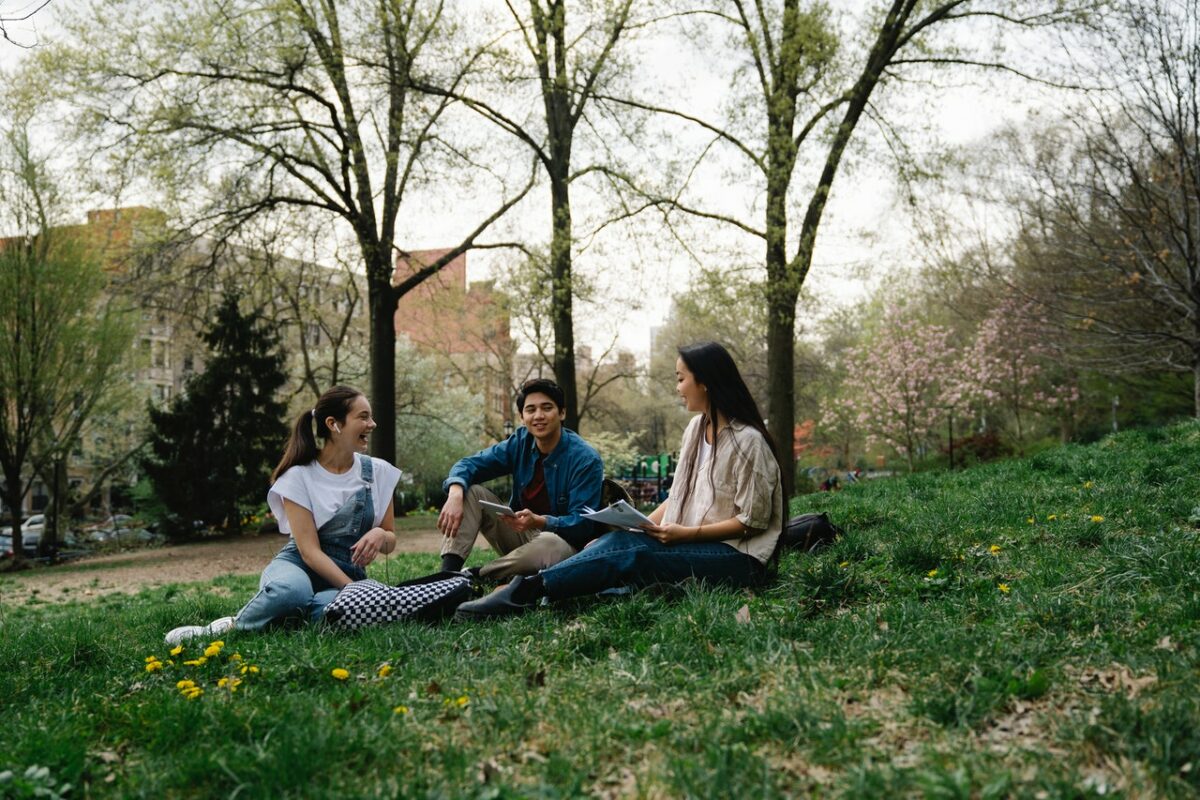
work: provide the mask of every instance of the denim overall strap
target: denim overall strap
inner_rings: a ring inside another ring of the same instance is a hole
[[[319,548],[335,562],[351,580],[363,580],[366,570],[353,564],[350,549],[361,537],[373,527],[374,515],[374,506],[371,488],[373,477],[373,465],[369,457],[355,455],[359,462],[363,486],[342,505],[317,531]],[[292,537],[278,555],[308,570]]]
[[[321,550],[333,560],[351,580],[360,580],[366,577],[364,568],[352,564],[350,548],[373,526],[374,508],[371,487],[373,476],[373,467],[370,457],[357,457],[360,462],[363,485],[318,531],[318,538]]]

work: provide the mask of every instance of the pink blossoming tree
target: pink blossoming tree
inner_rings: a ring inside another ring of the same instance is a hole
[[[847,374],[839,400],[834,402],[823,418],[823,425],[836,426],[845,412],[849,412],[869,444],[885,444],[906,458],[910,472],[914,468],[916,455],[940,426],[949,410],[964,405],[971,397],[969,381],[962,368],[962,350],[954,345],[951,332],[943,326],[921,322],[906,308],[894,305],[886,309],[876,334],[850,352],[847,359]]]
[[[1054,379],[1052,367],[1055,355],[1044,334],[1048,324],[1032,303],[1009,299],[1000,303],[982,322],[965,363],[965,378],[972,391],[985,407],[1002,411],[1012,419],[1014,439],[1018,452],[1023,455],[1030,414],[1069,413],[1079,401],[1078,387],[1072,382]]]

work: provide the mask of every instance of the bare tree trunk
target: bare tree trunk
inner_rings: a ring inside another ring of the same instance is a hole
[[[573,327],[572,226],[568,181],[566,175],[551,175],[552,205],[552,233],[550,259],[552,282],[552,312],[555,341],[553,366],[557,382],[563,390],[566,415],[563,426],[579,432],[579,412]],[[562,161],[559,165],[564,166],[570,161]]]
[[[394,319],[396,300],[388,285],[380,286],[377,281],[371,281],[369,288],[369,300],[371,324],[370,346],[371,358],[371,391],[372,409],[377,425],[377,430],[371,437],[371,454],[390,463],[395,463],[396,452],[395,365],[395,326]]]
[[[42,535],[37,550],[39,556],[48,557],[53,561],[57,560],[60,524],[64,509],[64,497],[67,490],[67,482],[66,467],[67,453],[54,457],[51,467],[51,476],[52,496],[50,506],[46,509],[45,522]]]
[[[12,516],[12,527],[11,532],[14,562],[19,564],[23,559],[23,552],[21,536],[21,503],[23,492],[23,488],[19,472],[15,474],[5,469],[5,503],[8,507]]]
[[[769,290],[768,349],[768,428],[776,444],[785,498],[791,498],[794,485],[794,467],[795,463],[793,447],[795,411],[794,346],[795,301],[789,298],[788,293]]]
[[[1200,419],[1200,352],[1197,352],[1194,363],[1193,372],[1194,388],[1193,386],[1194,398],[1194,416]]]

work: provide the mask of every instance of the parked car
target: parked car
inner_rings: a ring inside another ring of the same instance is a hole
[[[13,540],[10,533],[0,534],[0,560],[13,557]],[[22,538],[22,549],[26,557],[35,556],[38,544],[38,540],[36,537],[31,543],[28,539]]]
[[[83,540],[101,543],[111,542],[125,544],[138,542],[143,543],[156,543],[164,541],[165,537],[156,532],[145,529],[138,520],[126,514],[116,514],[106,519],[85,527],[81,532]]]
[[[23,550],[27,553],[35,553],[44,532],[45,524],[45,514],[33,514],[23,522],[21,527],[22,535],[21,541]]]

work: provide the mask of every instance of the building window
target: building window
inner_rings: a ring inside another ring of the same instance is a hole
[[[189,353],[184,355],[182,361],[182,370],[185,375],[191,375],[194,371],[194,359],[193,354]]]
[[[152,343],[151,355],[152,359],[152,366],[156,368],[168,368],[170,365],[169,352],[169,342],[161,341],[157,341]]]

